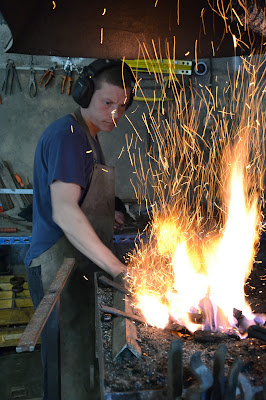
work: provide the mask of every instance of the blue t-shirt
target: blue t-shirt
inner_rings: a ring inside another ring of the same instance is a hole
[[[93,153],[89,152],[91,147],[87,134],[70,113],[49,125],[40,138],[36,148],[34,163],[33,192],[33,217],[32,240],[31,245],[25,257],[25,263],[28,267],[32,260],[40,255],[47,250],[59,240],[63,235],[63,230],[52,220],[52,208],[50,190],[50,186],[54,180],[58,180],[68,183],[74,183],[80,185],[82,189],[80,204],[81,204],[86,194],[86,189],[89,183],[93,167]],[[100,162],[100,154],[98,142],[94,139],[97,154],[98,162]]]

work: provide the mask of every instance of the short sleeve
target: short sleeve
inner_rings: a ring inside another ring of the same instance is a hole
[[[48,186],[55,180],[59,180],[68,183],[74,183],[79,185],[84,188],[87,186],[86,177],[86,162],[88,162],[88,155],[86,152],[89,148],[86,147],[90,146],[83,136],[76,132],[73,133],[71,132],[59,132],[51,137],[49,139],[49,143],[47,155],[48,179]],[[87,155],[87,160],[85,159]]]

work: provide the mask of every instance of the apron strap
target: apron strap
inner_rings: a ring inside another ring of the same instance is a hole
[[[77,108],[73,114],[78,123],[84,130],[87,133],[88,139],[90,143],[92,149],[94,162],[95,164],[98,163],[97,158],[97,152],[96,152],[94,140],[91,135],[88,127],[81,114],[80,108]],[[105,161],[104,157],[99,140],[98,141],[97,135],[95,139],[97,141],[99,148],[100,156],[101,160],[101,164],[104,164],[105,166]]]

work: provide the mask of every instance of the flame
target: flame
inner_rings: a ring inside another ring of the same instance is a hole
[[[150,113],[150,124],[143,120],[155,146],[150,148],[147,153],[149,169],[147,173],[144,169],[144,161],[140,158],[136,174],[140,182],[140,188],[133,186],[140,202],[141,187],[145,188],[143,196],[147,205],[151,203],[150,210],[151,222],[147,228],[148,240],[139,242],[128,261],[128,272],[136,305],[142,312],[149,324],[164,328],[170,320],[185,326],[192,332],[198,329],[238,333],[240,337],[247,326],[255,323],[255,317],[246,299],[244,289],[255,259],[262,222],[261,206],[264,201],[263,177],[265,156],[264,141],[265,112],[262,106],[265,91],[262,82],[265,71],[264,61],[258,64],[248,58],[242,60],[242,64],[234,78],[223,91],[224,101],[218,100],[218,87],[215,95],[206,87],[201,89],[201,102],[196,104],[195,91],[191,87],[189,105],[187,99],[187,88],[177,87],[173,70],[169,72],[169,81],[175,98],[174,106],[169,105],[167,119],[163,118],[165,107],[161,104],[161,114],[156,117]],[[234,311],[239,309],[245,317],[245,327],[240,327]],[[203,322],[194,324],[193,314],[203,315]],[[136,167],[135,154],[130,154],[131,145],[126,146],[131,161]],[[200,111],[203,106],[205,119],[202,124]],[[262,75],[257,75],[256,68],[263,70]],[[204,126],[199,134],[200,123]],[[140,137],[136,131],[136,141]],[[207,130],[211,131],[207,138]],[[229,89],[231,102],[228,95]]]
[[[254,317],[251,309],[245,298],[244,291],[244,285],[251,271],[255,253],[254,244],[258,239],[258,196],[255,196],[249,207],[246,203],[244,184],[244,165],[239,162],[235,162],[232,168],[229,193],[226,205],[228,209],[228,213],[224,228],[219,234],[210,239],[201,239],[200,244],[190,239],[182,238],[182,232],[173,218],[168,220],[157,220],[156,230],[158,230],[157,243],[157,251],[162,256],[173,254],[171,262],[173,270],[173,280],[166,293],[168,305],[164,304],[156,293],[143,293],[137,296],[137,304],[149,324],[163,329],[168,323],[169,317],[188,328],[192,332],[198,329],[199,325],[191,323],[189,316],[190,312],[203,312],[205,319],[205,324],[209,329],[227,331],[231,328],[237,328],[233,310],[237,309],[242,311],[248,319],[253,321]]]

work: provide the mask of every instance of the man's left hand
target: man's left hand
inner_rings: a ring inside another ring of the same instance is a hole
[[[122,212],[118,211],[115,211],[115,223],[114,228],[116,229],[120,229],[120,231],[123,227],[125,222],[125,216]]]

